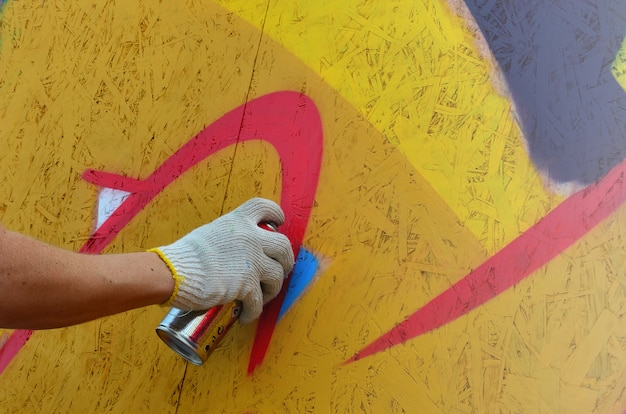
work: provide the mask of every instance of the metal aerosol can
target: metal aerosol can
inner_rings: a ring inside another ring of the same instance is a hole
[[[240,315],[242,310],[242,302],[237,301],[224,305],[220,305],[212,308],[207,311],[187,311],[175,308],[171,309],[156,329],[157,335],[176,353],[188,361],[199,366],[203,364]],[[269,231],[277,231],[277,227],[272,223],[260,223],[259,227]]]

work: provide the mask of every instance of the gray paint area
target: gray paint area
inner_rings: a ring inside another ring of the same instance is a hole
[[[603,176],[626,157],[626,93],[614,78],[611,67],[626,35],[626,0],[572,0],[566,1],[532,0],[464,0],[481,30],[506,79],[533,162],[552,182],[565,183],[590,184]]]

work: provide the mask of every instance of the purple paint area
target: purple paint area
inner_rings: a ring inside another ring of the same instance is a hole
[[[506,79],[508,87],[518,110],[519,120],[526,139],[531,157],[539,169],[556,182],[576,182],[587,184],[595,182],[623,160],[626,155],[626,94],[612,74],[611,66],[626,34],[626,3],[622,0],[604,0],[555,2],[542,0],[498,0],[492,1],[466,0],[467,5],[481,29]]]

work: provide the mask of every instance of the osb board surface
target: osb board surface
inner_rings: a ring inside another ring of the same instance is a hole
[[[621,207],[573,245],[511,289],[449,324],[353,363],[343,362],[468,274],[555,209],[564,198],[547,191],[527,154],[508,99],[498,93],[491,82],[493,68],[478,50],[475,30],[441,2],[329,2],[298,4],[293,2],[189,1],[161,3],[107,1],[12,1],[3,13],[0,64],[0,177],[0,216],[5,226],[76,251],[91,233],[97,189],[80,178],[89,167],[143,179],[197,133],[239,105],[272,92],[290,90],[307,94],[319,109],[324,136],[320,181],[303,245],[325,264],[308,290],[278,324],[264,363],[250,376],[246,374],[255,326],[235,327],[204,368],[186,364],[158,341],[153,331],[165,312],[159,308],[145,308],[71,328],[35,333],[0,377],[1,412],[372,412],[477,413],[574,412],[622,413],[625,406],[624,259],[622,233],[626,211]],[[133,251],[171,241],[254,195],[280,199],[280,160],[271,147],[248,141],[216,153],[169,186],[118,234],[106,252]]]

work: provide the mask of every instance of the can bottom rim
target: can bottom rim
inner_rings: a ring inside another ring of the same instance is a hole
[[[176,353],[188,361],[198,366],[202,366],[204,362],[195,350],[196,346],[188,340],[177,333],[163,326],[158,326],[156,330],[157,335]]]

